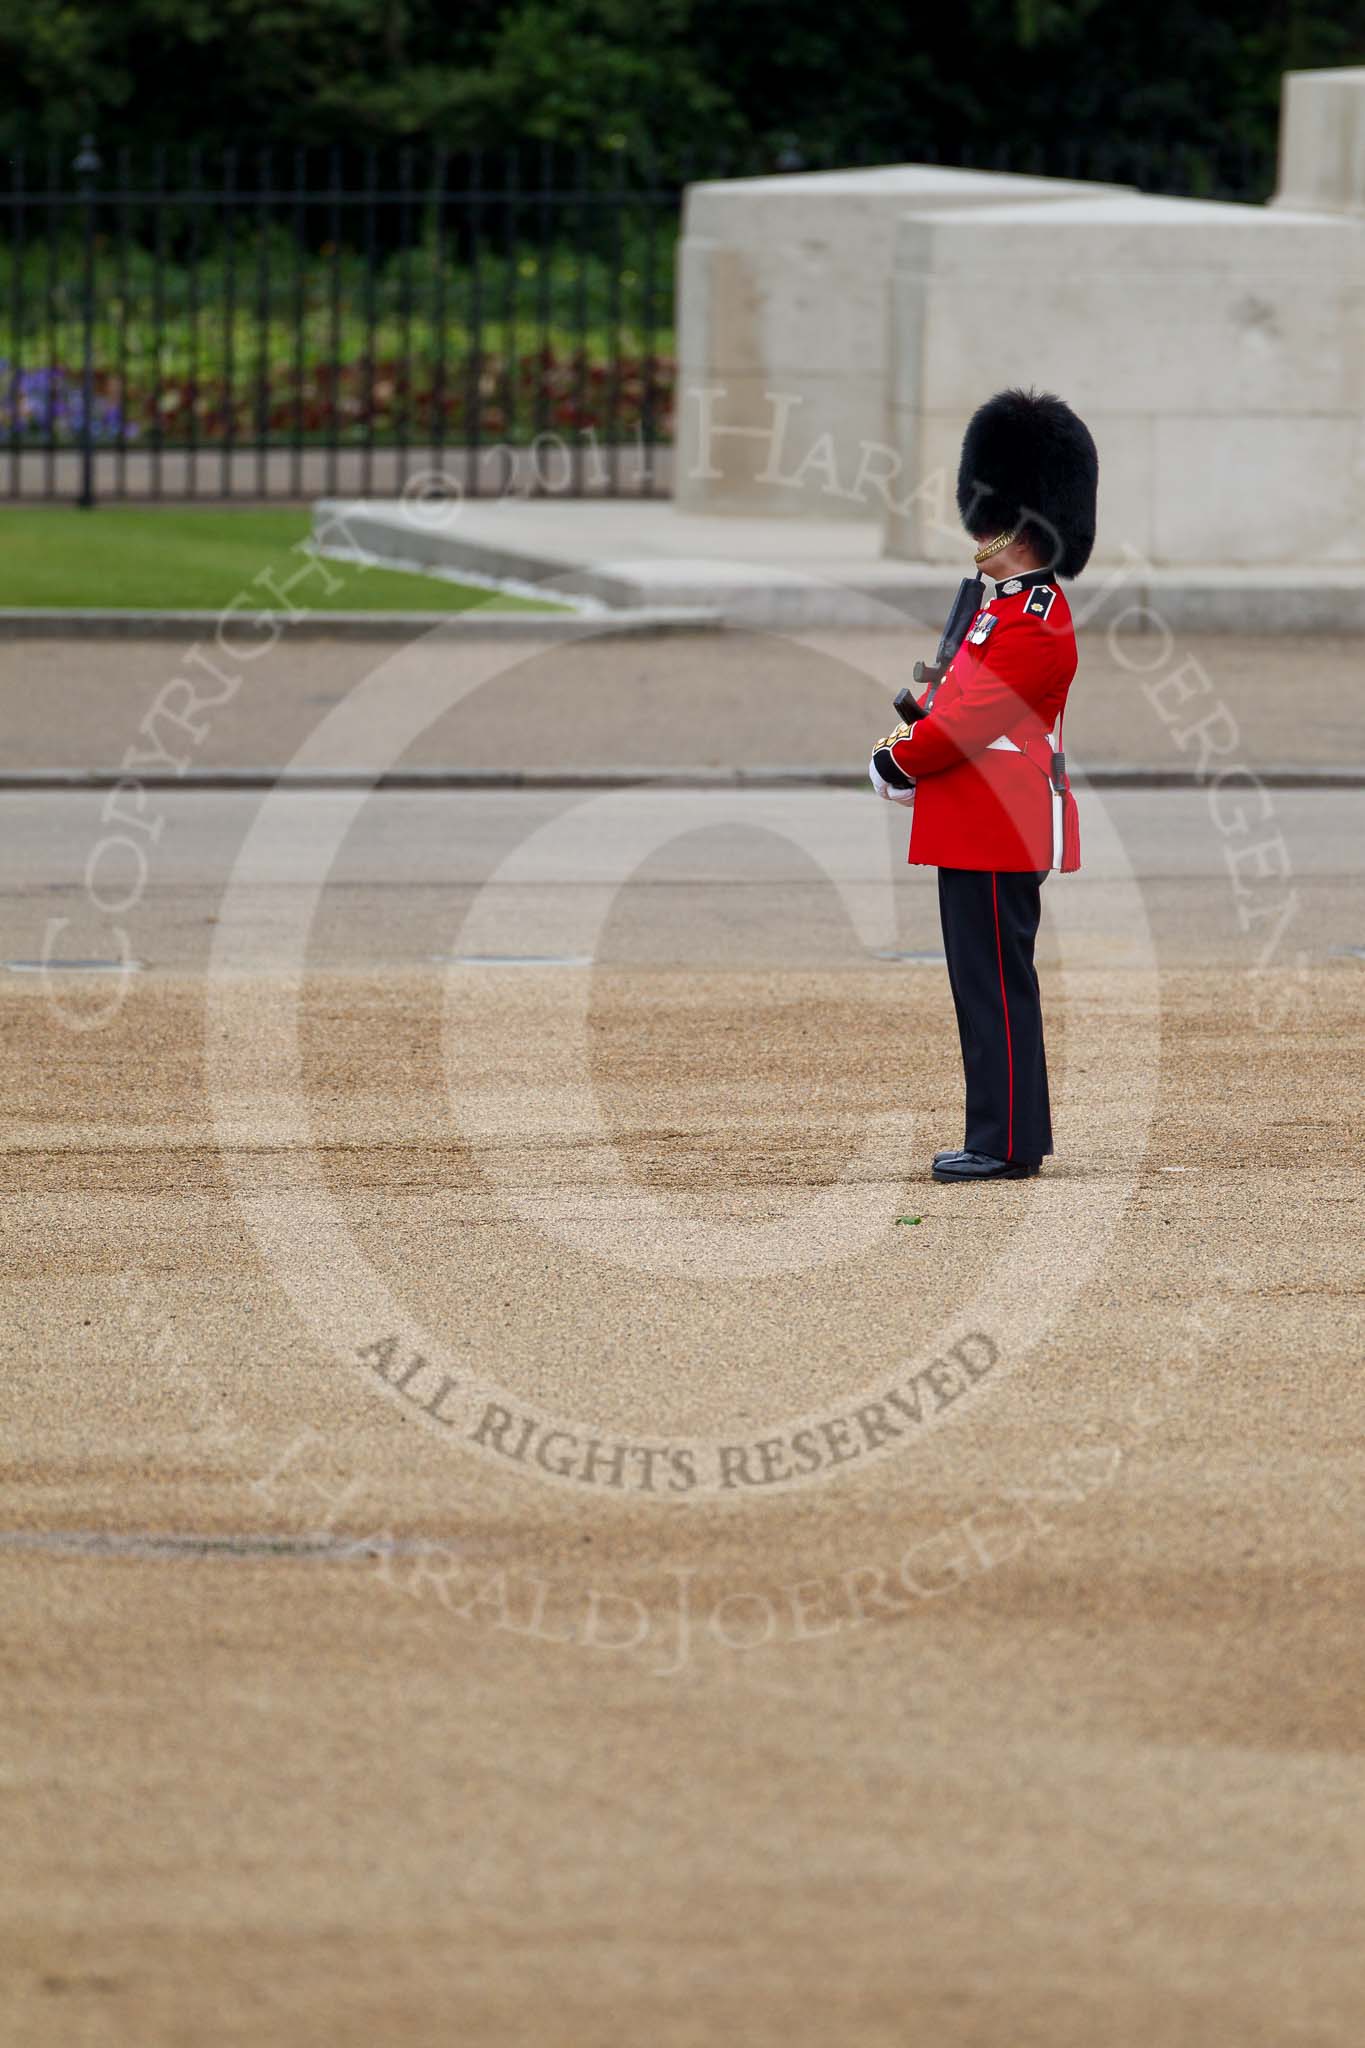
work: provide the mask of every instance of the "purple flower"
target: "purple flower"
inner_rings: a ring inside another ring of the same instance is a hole
[[[83,435],[85,420],[84,394],[80,378],[58,366],[14,370],[0,359],[0,435],[37,439],[48,436],[55,440],[77,440]],[[91,439],[106,441],[118,439],[123,424],[120,406],[112,399],[95,397],[90,410]]]

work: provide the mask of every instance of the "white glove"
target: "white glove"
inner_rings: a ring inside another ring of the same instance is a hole
[[[873,756],[869,764],[869,778],[875,794],[883,799],[909,807],[914,805],[915,789],[913,782],[908,786],[895,786],[887,782],[878,770],[878,757],[885,751],[880,749]]]
[[[895,742],[909,735],[911,728],[907,725],[902,725],[876,745],[869,765],[869,778],[874,792],[883,799],[912,807],[914,800],[914,783],[890,752]]]

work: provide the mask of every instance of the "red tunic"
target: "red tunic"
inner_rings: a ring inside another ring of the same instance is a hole
[[[1056,733],[1078,659],[1068,598],[1056,585],[1044,581],[1005,579],[975,620],[933,698],[931,711],[891,750],[898,765],[917,780],[908,858],[911,863],[981,870],[1024,871],[1063,865],[1056,849],[1049,734]],[[1079,866],[1073,800],[1069,794],[1068,867]]]

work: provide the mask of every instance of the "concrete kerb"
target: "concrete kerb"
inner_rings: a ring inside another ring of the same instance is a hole
[[[628,607],[589,614],[523,613],[318,612],[287,623],[285,630],[298,641],[346,638],[364,641],[403,640],[438,629],[461,638],[527,639],[552,643],[608,634],[658,637],[739,627],[757,630],[829,625],[888,631],[925,630],[924,621],[947,615],[959,579],[941,572],[912,570],[902,577],[819,585],[802,576],[719,580],[698,565],[695,581],[681,581],[677,572],[636,581]],[[1148,632],[1157,613],[1171,632],[1194,635],[1234,632],[1286,637],[1365,632],[1365,573],[1228,571],[1199,577],[1156,570],[1126,582],[1114,593],[1082,582],[1071,592],[1079,627],[1091,630],[1122,622],[1125,633]],[[219,614],[207,611],[0,609],[0,641],[51,639],[185,639],[215,627]]]
[[[289,636],[308,641],[342,636],[362,640],[402,640],[439,628],[465,638],[520,638],[552,641],[625,634],[657,635],[712,630],[725,623],[719,612],[699,607],[636,607],[615,612],[573,613],[498,612],[477,606],[466,612],[313,612],[283,623]],[[181,640],[216,629],[222,613],[208,610],[68,610],[53,608],[0,608],[0,640],[141,638]]]
[[[138,781],[148,791],[260,792],[269,790],[427,792],[623,790],[644,786],[696,790],[759,790],[807,787],[863,789],[867,772],[842,765],[759,764],[715,769],[696,767],[473,768],[435,765],[372,772],[354,769],[268,767],[188,769],[182,774],[143,774]],[[1077,772],[1078,787],[1115,790],[1207,790],[1211,777],[1193,770],[1119,763],[1094,763]],[[107,791],[125,786],[126,775],[106,769],[58,768],[0,771],[0,793]],[[1365,790],[1365,765],[1328,768],[1282,764],[1256,769],[1256,780],[1262,787],[1289,790]]]

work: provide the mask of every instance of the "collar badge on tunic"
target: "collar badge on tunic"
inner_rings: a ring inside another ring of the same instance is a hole
[[[1015,594],[1023,587],[1019,579],[1015,578],[1006,581],[999,586],[999,593],[1007,596]]]

